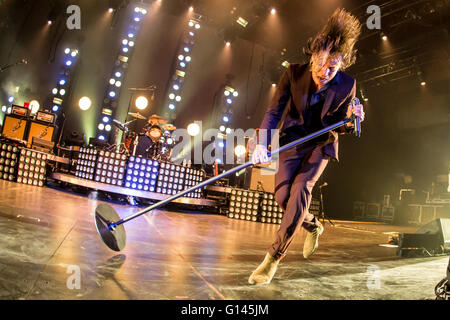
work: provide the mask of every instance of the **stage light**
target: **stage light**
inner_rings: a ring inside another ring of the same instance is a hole
[[[7,110],[7,114],[11,114],[12,111],[12,107],[8,107]]]
[[[126,47],[125,46],[122,50],[124,51],[122,52],[128,53],[129,51],[130,50]]]
[[[219,128],[220,131],[223,132],[226,130],[225,126],[221,125]]]
[[[88,110],[91,106],[92,102],[90,98],[88,97],[81,97],[78,104],[80,109],[84,111]]]
[[[228,41],[224,44],[226,44],[226,46],[230,46],[232,44]]]
[[[233,94],[234,97],[238,97],[238,92],[236,91],[234,91]]]
[[[236,22],[240,25],[245,28],[248,24],[248,21],[245,19],[241,17],[239,17]]]
[[[189,53],[190,51],[191,50],[187,47],[185,47],[184,50],[184,52]]]
[[[115,75],[118,79],[119,78],[122,76],[121,72],[116,72]]]
[[[119,88],[119,86],[120,88],[122,83],[120,81],[116,81],[115,86]]]
[[[283,61],[282,64],[283,67],[288,68],[289,66],[289,62],[287,61]]]
[[[276,87],[276,83],[272,83],[272,87]]]
[[[2,108],[1,109],[4,114],[7,110],[7,107],[6,106],[2,106]]]
[[[105,128],[104,124],[100,123],[98,126],[98,129],[102,131],[102,130],[106,129]]]
[[[52,23],[51,19],[50,21],[49,19],[47,22],[48,25],[51,25]]]
[[[8,98],[8,102],[13,103],[15,99],[13,96],[11,96]]]
[[[117,95],[116,94],[114,91],[110,91],[109,94],[110,97],[113,98]]]
[[[420,86],[425,86],[426,84],[425,80],[424,82],[423,80],[420,84],[422,85]]]
[[[178,58],[180,61],[184,60],[184,56],[183,55],[179,55]]]
[[[32,100],[31,102],[30,100],[30,105],[31,113],[32,115],[37,113],[39,111],[40,105],[38,101],[36,100]]]
[[[68,48],[66,48],[64,52],[66,52],[64,53],[68,55],[69,54],[71,50]]]
[[[135,43],[132,41],[131,41],[127,44],[131,47],[135,47],[134,46]]]
[[[111,125],[107,124],[106,126],[105,124],[105,129],[107,132],[111,131]]]
[[[271,13],[272,15],[276,14],[276,9],[274,8],[271,9]]]
[[[75,176],[93,181],[94,177],[97,160],[98,151],[94,148],[81,147],[79,152],[76,169]]]
[[[222,120],[225,122],[229,122],[229,117],[227,116],[223,116]]]
[[[122,186],[125,175],[126,167],[126,162],[127,158],[126,155],[118,153],[101,150],[99,151],[95,173],[95,181],[103,183],[115,185]]]
[[[381,33],[382,39],[383,41],[387,41],[388,39],[388,37],[383,33]]]
[[[198,24],[195,24],[195,29],[200,29],[200,24],[196,23]]]
[[[182,101],[181,100],[181,96],[176,96],[175,100],[178,102]]]
[[[109,83],[112,85],[114,85],[116,80],[112,78],[113,79],[110,79]]]
[[[232,133],[232,129],[230,128],[226,128],[226,132],[227,134],[231,134]]]
[[[180,66],[183,68],[187,67],[186,66],[185,62],[180,62]]]
[[[135,104],[137,109],[142,110],[146,109],[148,105],[148,100],[147,98],[143,96],[140,96],[136,99]]]
[[[110,13],[111,13],[115,10],[113,8],[109,8],[108,11]]]
[[[192,123],[188,125],[187,130],[189,135],[195,137],[193,136],[197,136],[200,132],[200,126],[196,123]]]
[[[172,138],[168,138],[166,141],[168,145],[172,145],[174,141],[173,140]]]
[[[169,104],[169,106],[168,106],[170,110],[174,110],[175,109],[175,105],[173,104]]]
[[[230,94],[231,93],[227,90],[225,90],[224,93],[225,96],[229,96]]]
[[[134,38],[134,34],[133,33],[129,33],[128,36],[130,38]]]
[[[140,18],[139,17],[135,17],[134,19],[136,22],[140,22]]]
[[[65,95],[66,91],[65,89],[61,89],[59,92],[60,95],[63,96]]]
[[[110,120],[110,118],[106,116],[104,117],[103,117],[102,121],[106,123],[108,123]]]
[[[223,148],[224,148],[225,145],[223,141],[219,141],[218,143],[218,147]]]
[[[15,146],[8,144],[4,143],[0,143],[0,178],[9,181],[16,181],[17,177],[17,166],[19,155],[19,148]]]
[[[57,112],[59,110],[59,106],[55,105],[52,107],[52,111],[55,112]]]
[[[43,186],[45,182],[46,176],[46,166],[47,154],[35,150],[27,149],[22,149],[18,169],[18,173],[17,182],[30,185],[39,186]]]
[[[146,191],[155,192],[156,183],[159,164],[156,160],[147,159],[139,157],[131,156],[129,159],[129,161],[126,172],[125,187],[135,189]]]
[[[190,62],[191,61],[191,57],[190,56],[186,56],[185,60],[187,61],[185,62]]]
[[[66,66],[71,66],[72,65],[72,61],[71,60],[67,60],[66,62]]]
[[[194,9],[191,5],[191,7],[189,7],[189,11],[192,12],[194,11]]]
[[[71,56],[74,57],[76,56],[78,52],[75,50],[71,52]]]
[[[174,84],[173,87],[173,89],[177,91],[178,89],[179,91],[179,86],[176,84]]]
[[[190,31],[189,34],[190,36],[194,36],[195,35],[194,32]]]
[[[229,98],[225,101],[229,104],[232,104],[232,99]]]
[[[240,157],[244,155],[245,155],[246,151],[246,150],[245,146],[241,145],[237,145],[239,146],[236,146],[234,152],[235,150],[235,155],[238,157]]]
[[[63,78],[62,80],[59,81],[59,84],[62,86],[64,86],[66,82]]]
[[[175,100],[175,94],[171,93],[169,95],[169,99],[173,100],[174,98]]]
[[[190,21],[189,24],[190,27],[194,27],[194,22],[192,21]]]

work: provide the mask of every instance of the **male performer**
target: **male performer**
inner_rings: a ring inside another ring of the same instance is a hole
[[[310,58],[310,64],[290,64],[282,76],[272,100],[264,116],[260,129],[267,129],[268,135],[258,142],[252,156],[252,163],[270,162],[267,147],[271,142],[270,130],[278,127],[280,131],[280,146],[350,117],[354,114],[364,120],[363,105],[351,105],[356,92],[356,83],[354,79],[341,71],[354,63],[356,50],[354,46],[360,33],[361,25],[355,17],[343,9],[337,9],[319,34],[313,39],[309,40],[305,52]],[[307,235],[302,253],[306,259],[318,248],[318,239],[324,229],[318,219],[308,211],[313,187],[325,168],[330,158],[338,161],[338,133],[352,132],[354,128],[351,122],[344,127],[314,139],[307,143],[281,153],[279,157],[279,169],[275,177],[275,200],[285,212],[274,243],[270,246],[264,260],[252,274],[249,279],[249,284],[265,284],[271,281],[276,271],[279,261],[284,257],[299,225],[307,229]]]

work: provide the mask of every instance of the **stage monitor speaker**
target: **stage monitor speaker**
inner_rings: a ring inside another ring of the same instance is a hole
[[[425,249],[432,253],[441,253],[450,251],[450,219],[437,219],[423,226],[414,234],[399,234],[399,248],[401,252],[418,249]]]
[[[55,141],[54,140],[54,136],[56,132],[56,126],[52,124],[39,122],[37,121],[31,121],[30,126],[28,137],[28,147],[30,148],[32,144],[32,141],[33,137],[45,140],[51,142]]]
[[[271,193],[275,193],[275,175],[276,171],[275,162],[272,162],[267,165],[260,165],[252,167],[251,169],[250,190],[257,190]]]
[[[19,140],[26,140],[28,132],[28,128],[29,122],[25,117],[13,115],[5,115],[2,130],[2,134],[9,138]]]

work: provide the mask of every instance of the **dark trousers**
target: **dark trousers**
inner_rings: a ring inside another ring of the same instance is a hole
[[[312,196],[312,189],[326,167],[328,163],[329,156],[323,153],[322,146],[312,145],[290,149],[280,154],[278,171],[275,176],[275,199],[284,212],[279,231],[277,233],[275,241],[269,248],[269,252],[274,258],[279,259],[283,258],[297,230],[300,225],[310,232],[316,227],[316,220],[314,215],[308,212]]]

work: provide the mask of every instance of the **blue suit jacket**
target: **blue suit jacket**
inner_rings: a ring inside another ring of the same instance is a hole
[[[260,129],[267,129],[268,133],[266,142],[269,146],[271,139],[269,130],[279,128],[281,133],[290,127],[304,124],[303,111],[307,104],[308,93],[312,79],[309,64],[290,64],[278,83],[276,91],[268,107],[261,124]],[[325,101],[322,109],[321,118],[324,127],[334,124],[351,116],[349,106],[356,93],[356,83],[355,79],[341,71],[335,75],[335,80],[326,91]],[[341,127],[335,131],[330,132],[329,137],[323,148],[324,152],[338,161],[338,133],[342,134],[350,132],[354,129],[348,129]]]

